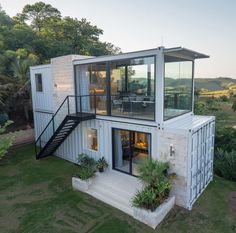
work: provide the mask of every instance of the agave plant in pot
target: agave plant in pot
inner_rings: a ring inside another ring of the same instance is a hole
[[[108,165],[108,164],[104,157],[100,158],[96,163],[96,166],[99,172],[103,172],[106,167],[107,169]]]

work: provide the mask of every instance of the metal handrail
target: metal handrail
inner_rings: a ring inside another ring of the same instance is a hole
[[[68,95],[63,101],[62,103],[57,110],[53,115],[51,119],[45,127],[44,129],[38,137],[35,142],[37,144],[38,141],[45,131],[50,124],[54,119],[57,114],[65,102],[68,98]],[[53,127],[54,129],[54,126]]]
[[[55,117],[62,107],[67,100],[68,115],[69,114],[70,114],[69,98],[71,97],[76,98],[80,98],[80,112],[82,112],[82,103],[81,99],[84,97],[89,97],[93,96],[95,99],[95,115],[96,113],[96,97],[103,96],[107,96],[104,94],[89,94],[85,95],[67,95],[66,97],[58,108],[57,110],[53,115],[51,119],[45,127],[44,129],[38,137],[35,142],[36,145],[37,143],[48,127],[51,123],[52,121],[53,123],[53,132],[55,132],[55,128],[54,121]]]

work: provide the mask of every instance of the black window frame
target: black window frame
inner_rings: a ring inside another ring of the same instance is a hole
[[[115,139],[115,133],[114,135],[115,130],[119,130],[128,131],[130,136],[132,134],[130,133],[135,133],[135,132],[139,133],[143,133],[149,135],[150,137],[150,149],[149,154],[147,159],[152,160],[152,133],[150,132],[145,132],[138,130],[126,129],[113,127],[111,128],[112,140],[112,169],[116,171],[130,175],[135,177],[139,177],[132,173],[132,153],[133,153],[130,149],[129,152],[130,163],[129,166],[129,172],[115,168],[115,149],[114,145]],[[129,139],[129,147],[131,147],[131,142]]]
[[[36,92],[38,92],[42,93],[43,91],[43,78],[42,73],[36,73],[35,76],[35,82]],[[41,78],[41,85],[39,85],[39,81]]]
[[[156,68],[157,55],[146,55],[144,56],[138,56],[127,58],[118,59],[103,61],[94,62],[90,62],[83,64],[81,64],[82,65],[88,65],[105,63],[106,65],[106,89],[107,107],[107,114],[104,116],[114,117],[125,118],[144,121],[155,122],[156,120],[156,103],[156,92],[157,66]],[[111,63],[114,62],[126,60],[138,59],[145,58],[150,58],[148,57],[153,57],[154,59],[154,103],[155,101],[154,108],[154,118],[152,119],[148,119],[136,118],[134,117],[130,118],[130,116],[120,116],[112,115],[111,106],[111,97],[112,99],[111,92],[111,76],[110,78]],[[79,95],[81,94],[77,92],[79,91],[80,93],[80,87],[78,91],[77,85],[77,81],[80,82],[77,79],[76,67],[80,65],[80,64],[77,64],[75,65],[74,66],[74,74],[75,92],[75,96]],[[76,107],[77,109],[77,104]]]

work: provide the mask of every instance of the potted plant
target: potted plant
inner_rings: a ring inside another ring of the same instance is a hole
[[[168,174],[169,164],[167,163],[154,160],[148,160],[138,166],[139,175],[139,179],[144,183],[143,189],[138,191],[135,195],[132,200],[133,212],[133,217],[141,221],[155,229],[157,225],[161,222],[174,205],[175,201],[175,197],[169,197],[170,190],[171,186],[171,180],[176,174]]]
[[[80,165],[79,166],[78,170],[74,177],[72,177],[72,187],[76,190],[82,191],[84,192],[88,190],[90,185],[92,184],[92,179],[95,175],[96,169],[95,170],[96,161],[92,158],[85,154],[80,154],[79,157],[78,161]]]
[[[108,166],[108,163],[106,161],[104,157],[100,158],[96,163],[96,166],[99,172],[103,172],[105,168],[109,167]]]

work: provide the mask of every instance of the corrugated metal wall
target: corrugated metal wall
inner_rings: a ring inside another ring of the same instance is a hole
[[[51,71],[51,66],[49,65],[45,65],[33,67],[30,70],[31,81],[32,95],[34,111],[47,111],[52,112],[53,110],[53,98],[52,100],[53,94],[53,83]],[[35,78],[35,74],[40,74],[38,73],[42,74],[42,78],[43,92],[38,92],[36,91]]]
[[[31,67],[30,72],[31,81],[32,97],[33,109],[34,111],[35,133],[36,140],[51,119],[53,114],[53,95],[52,93],[53,83],[51,71],[51,65],[43,65],[39,66]],[[42,81],[43,91],[41,92],[36,92],[35,74],[42,74]],[[47,135],[49,134],[45,134],[45,138],[41,140],[43,144],[47,139]]]
[[[154,158],[157,157],[157,149],[156,145],[157,137],[157,128],[151,127],[147,127],[138,125],[122,123],[102,120],[92,120],[86,121],[81,123],[71,134],[56,151],[56,155],[60,157],[75,163],[77,162],[77,158],[80,153],[85,153],[94,158],[97,159],[103,156],[108,161],[110,169],[112,166],[112,128],[115,128],[131,130],[143,132],[151,133],[151,141],[152,139],[151,145],[152,155]],[[88,127],[89,128],[97,129],[98,137],[98,152],[87,148],[86,144],[87,136],[87,131]]]
[[[193,131],[192,136],[192,140],[190,160],[190,193],[189,202],[190,208],[198,197],[201,194],[213,177],[213,163],[214,149],[215,127],[215,121],[210,121],[203,125],[195,131]]]

